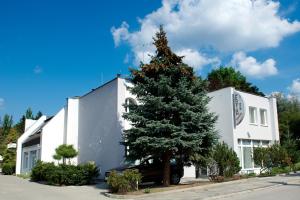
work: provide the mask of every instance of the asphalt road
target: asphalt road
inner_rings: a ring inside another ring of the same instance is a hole
[[[270,200],[299,200],[300,198],[300,183],[298,184],[291,184],[274,187],[252,192],[251,193],[243,194],[238,194],[225,198],[221,198],[224,200],[253,200],[257,199]]]
[[[205,186],[175,191],[170,191],[159,193],[152,193],[134,198],[136,199],[165,200],[197,200],[201,199],[210,200],[214,199],[237,200],[249,200],[253,199],[274,200],[300,200],[300,174],[294,174],[296,175],[284,176],[280,176],[265,178],[254,178],[243,180]],[[6,176],[0,175],[0,200],[80,200],[106,200],[110,198],[104,196],[102,193],[107,191],[105,183],[89,186],[76,186],[60,187],[45,185],[28,181],[14,176]]]

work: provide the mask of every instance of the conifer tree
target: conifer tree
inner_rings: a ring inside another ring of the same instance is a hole
[[[124,118],[130,121],[132,125],[131,129],[125,130],[124,135],[124,145],[129,147],[129,151],[128,159],[140,159],[151,156],[158,158],[162,160],[164,172],[163,183],[167,187],[170,183],[170,159],[175,158],[188,162],[190,156],[196,153],[205,155],[215,142],[217,137],[213,127],[216,120],[215,114],[209,113],[207,106],[209,99],[206,94],[206,83],[201,78],[197,78],[192,68],[183,63],[181,57],[173,53],[168,45],[166,34],[161,26],[154,39],[154,44],[156,48],[156,52],[149,64],[141,64],[140,69],[131,69],[131,75],[130,79],[134,86],[130,89],[132,94],[136,95],[138,101],[138,105],[130,104],[124,106],[129,106],[129,112],[124,114]]]

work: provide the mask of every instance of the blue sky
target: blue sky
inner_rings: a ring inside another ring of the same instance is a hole
[[[280,91],[286,94],[300,95],[300,23],[300,4],[299,0],[272,1],[268,3],[264,0],[229,0],[224,3],[219,0],[182,1],[178,0],[140,0],[120,1],[112,0],[105,3],[101,1],[51,0],[30,0],[24,1],[0,0],[0,118],[6,113],[14,115],[14,121],[18,121],[20,117],[29,106],[36,112],[40,110],[47,115],[54,115],[65,103],[67,97],[81,95],[115,77],[117,73],[128,74],[128,66],[134,67],[141,60],[147,62],[149,54],[153,53],[151,38],[159,24],[163,24],[170,39],[170,44],[176,53],[186,56],[186,62],[195,68],[198,74],[205,77],[208,72],[219,65],[232,65],[243,72],[251,82],[255,84],[264,92],[268,94],[274,91]]]

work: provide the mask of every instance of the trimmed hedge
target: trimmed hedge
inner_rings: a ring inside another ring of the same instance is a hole
[[[15,163],[7,162],[9,163],[3,163],[2,166],[2,173],[5,175],[11,175],[15,173],[15,167],[16,167]]]
[[[107,182],[111,192],[114,193],[124,194],[130,191],[138,190],[138,185],[140,182],[142,177],[138,170],[137,170],[128,169],[123,172],[117,173],[119,172],[113,171],[111,172],[108,178]]]
[[[50,163],[39,161],[36,165],[32,170],[31,175],[31,180],[36,181],[44,181],[52,185],[84,185],[91,184],[95,177],[96,179],[99,175],[99,171],[95,164],[91,163],[84,164],[76,166],[74,165],[67,165],[63,164],[59,165],[58,166],[53,163]]]

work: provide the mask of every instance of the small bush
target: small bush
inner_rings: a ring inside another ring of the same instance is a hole
[[[31,180],[36,181],[43,181],[47,180],[46,176],[54,173],[56,166],[55,167],[54,163],[48,163],[40,161],[37,161],[37,162],[34,168],[32,169],[31,174]]]
[[[212,158],[215,162],[217,166],[218,170],[218,174],[219,176],[232,177],[232,176],[240,171],[239,160],[234,150],[227,145],[227,144],[223,142],[216,145],[212,152],[211,158],[212,156]]]
[[[36,181],[44,181],[48,183],[48,184],[57,185],[84,185],[92,183],[93,179],[99,176],[99,171],[95,164],[91,163],[84,164],[76,166],[72,165],[66,165],[62,164],[57,166],[53,163],[48,163],[39,161],[36,165],[32,170],[31,175],[31,180]]]
[[[300,169],[300,162],[298,163],[296,163],[294,169],[295,171],[299,171]]]
[[[280,174],[289,173],[290,170],[289,169],[285,167],[286,168],[278,167],[274,167],[273,169],[272,167],[271,173],[274,174]]]
[[[9,163],[3,163],[2,168],[2,173],[6,175],[11,175],[15,173],[15,163],[7,162]]]
[[[149,194],[151,192],[150,188],[145,188],[144,193]]]
[[[256,177],[256,173],[250,173],[246,175],[249,177]]]
[[[141,174],[136,170],[126,170],[122,173],[117,173],[116,171],[112,171],[109,176],[107,181],[111,192],[113,193],[117,193],[124,194],[130,191],[138,190],[138,184],[141,180]]]

